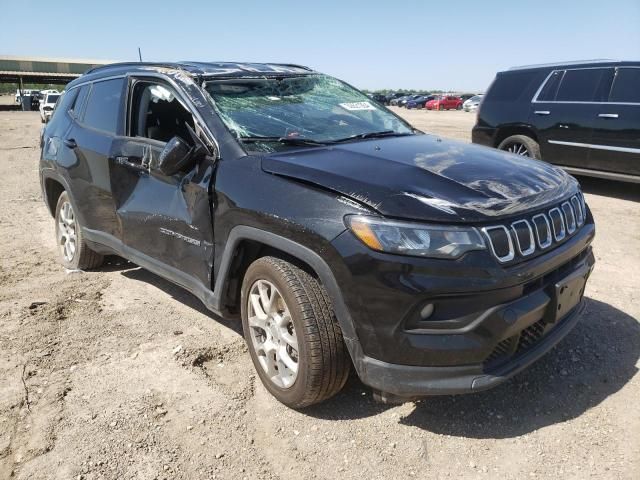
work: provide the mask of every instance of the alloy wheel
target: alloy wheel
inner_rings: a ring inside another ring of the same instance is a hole
[[[67,262],[71,262],[75,255],[77,247],[77,243],[76,222],[73,208],[69,202],[64,202],[59,211],[57,228],[58,238],[58,244],[61,248],[64,257]]]
[[[272,383],[281,388],[290,388],[294,383],[297,377],[299,366],[298,341],[290,311],[282,295],[273,283],[261,279],[254,282],[250,289],[247,301],[248,323],[250,329],[251,345],[255,352],[260,364]]]
[[[509,152],[517,155],[529,157],[530,156],[529,152],[527,148],[524,144],[516,142],[509,144],[506,149]]]

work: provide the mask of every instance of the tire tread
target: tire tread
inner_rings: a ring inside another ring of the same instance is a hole
[[[301,321],[308,350],[308,369],[307,384],[302,395],[289,405],[294,408],[302,408],[324,401],[339,392],[345,384],[349,374],[351,363],[341,331],[334,313],[331,300],[323,285],[309,273],[291,263],[276,257],[266,256],[256,260],[252,266],[258,263],[264,264],[271,270],[278,272],[293,295],[302,313]],[[299,335],[299,342],[303,340]]]

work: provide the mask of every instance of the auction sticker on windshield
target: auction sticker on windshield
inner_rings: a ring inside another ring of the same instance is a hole
[[[376,110],[376,106],[375,108],[371,103],[364,101],[366,102],[360,102],[342,103],[338,104],[342,107],[347,110],[354,111],[373,110]]]

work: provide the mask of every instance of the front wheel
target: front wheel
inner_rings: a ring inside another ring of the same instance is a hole
[[[541,159],[539,144],[531,138],[525,135],[512,135],[503,140],[498,146],[498,149],[506,151],[518,155],[537,159]]]
[[[317,279],[297,266],[276,257],[262,257],[250,265],[244,277],[241,293],[241,311],[244,335],[256,370],[263,384],[276,399],[291,408],[302,408],[326,400],[341,390],[347,379],[350,368],[350,360],[327,292]]]

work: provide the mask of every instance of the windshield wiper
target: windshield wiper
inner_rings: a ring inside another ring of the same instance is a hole
[[[248,143],[269,142],[274,142],[281,143],[286,145],[301,146],[307,145],[312,146],[323,146],[328,143],[317,141],[312,139],[301,137],[287,137],[265,136],[250,136],[246,137],[239,137],[239,141]]]
[[[403,133],[397,132],[393,130],[385,130],[387,131],[370,132],[354,135],[340,139],[334,140],[329,143],[339,143],[362,139],[375,138],[379,138],[397,136],[404,136],[413,135],[413,133]]]

